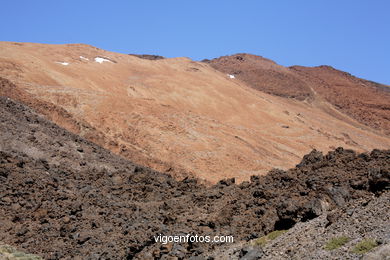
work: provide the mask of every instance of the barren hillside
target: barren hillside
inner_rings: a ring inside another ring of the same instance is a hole
[[[228,177],[236,177],[239,181],[246,180],[253,174],[263,174],[275,167],[286,169],[295,165],[305,153],[314,148],[326,152],[338,146],[363,151],[390,147],[390,138],[375,132],[335,109],[325,101],[320,105],[271,95],[250,88],[244,82],[216,70],[207,64],[182,58],[151,60],[106,51],[82,44],[54,45],[2,42],[0,46],[0,77],[4,78],[1,88],[1,94],[26,103],[61,126],[137,163],[180,177],[192,175],[211,182]],[[292,73],[292,69],[281,68],[270,61],[264,61],[267,65],[287,72],[293,83],[285,85],[301,90],[301,78]],[[311,88],[303,87],[304,98],[312,95]],[[281,72],[274,75],[276,87],[282,79]]]
[[[209,61],[205,60],[205,62],[209,64],[216,69],[233,76],[243,81],[253,88],[270,94],[285,97],[294,98],[298,100],[303,100],[312,98],[315,95],[308,85],[287,68],[277,64],[273,61],[259,56],[243,53],[229,56],[223,56]]]
[[[233,75],[253,88],[269,94],[306,101],[318,106],[323,107],[325,112],[329,112],[334,116],[338,116],[328,110],[328,106],[323,106],[324,103],[329,103],[336,109],[345,114],[368,126],[372,127],[385,134],[390,135],[390,88],[384,85],[355,77],[348,73],[337,70],[329,66],[308,67],[298,66],[286,67],[279,65],[272,61],[259,56],[247,54],[235,54],[237,55],[225,56],[211,60],[206,62],[216,69],[228,74]]]

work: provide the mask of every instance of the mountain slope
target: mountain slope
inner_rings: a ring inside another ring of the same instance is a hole
[[[390,96],[389,87],[380,84],[355,77],[349,74],[335,69],[329,66],[309,67],[298,66],[286,67],[279,65],[272,61],[259,56],[247,54],[236,54],[229,56],[223,56],[206,62],[216,69],[228,74],[232,74],[253,88],[270,94],[300,100],[305,100],[321,106],[327,103],[330,104],[340,111],[362,123],[368,126],[376,129],[388,135],[390,134]],[[325,111],[329,112],[329,108],[326,106]]]
[[[390,96],[389,87],[370,81],[354,77],[348,73],[340,71],[328,66],[322,66],[311,68],[299,66],[294,66],[289,68],[300,76],[304,81],[322,97],[328,102],[332,104],[342,112],[369,126],[379,130],[383,130],[386,134],[390,135]]]
[[[238,181],[247,180],[252,174],[264,174],[273,167],[286,169],[295,165],[305,153],[314,148],[326,152],[338,146],[364,151],[376,148],[389,148],[390,139],[375,132],[328,106],[328,111],[316,105],[266,94],[252,89],[245,84],[217,71],[207,64],[182,58],[151,60],[106,51],[82,44],[55,45],[1,42],[0,47],[0,77],[4,78],[1,94],[28,104],[61,126],[137,163],[171,174],[176,177],[195,176],[214,183],[223,178],[236,177]]]
[[[204,61],[216,69],[222,72],[233,75],[255,89],[274,95],[285,97],[294,98],[298,100],[303,100],[312,98],[314,94],[308,85],[287,68],[277,64],[273,61],[259,56],[242,53],[229,56],[224,56],[214,59]]]

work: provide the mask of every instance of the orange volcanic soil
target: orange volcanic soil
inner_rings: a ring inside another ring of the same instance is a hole
[[[148,60],[134,56],[105,51],[91,46],[80,44],[54,45],[0,42],[0,61],[1,93],[27,103],[59,125],[135,162],[161,171],[168,172],[177,177],[195,176],[211,183],[223,178],[235,177],[240,181],[247,180],[251,175],[262,174],[275,167],[285,169],[295,166],[302,156],[314,148],[325,152],[339,146],[360,151],[390,147],[390,138],[368,127],[339,111],[324,98],[313,102],[306,101],[316,95],[310,88],[303,88],[303,99],[290,99],[265,93],[252,88],[237,78],[232,78],[205,63],[192,61],[186,58]],[[287,72],[296,82],[292,86],[301,90],[298,82],[303,81],[302,76]],[[275,88],[281,79],[276,79],[271,88]]]
[[[286,67],[279,65],[272,61],[259,56],[247,54],[236,54],[229,56],[224,56],[206,62],[215,68],[225,73],[234,75],[237,79],[241,80],[254,89],[274,95],[310,102],[320,102],[325,101],[331,104],[340,111],[348,115],[362,123],[378,130],[385,134],[390,135],[390,88],[384,85],[355,77],[348,73],[337,70],[329,66],[308,67],[298,66]]]

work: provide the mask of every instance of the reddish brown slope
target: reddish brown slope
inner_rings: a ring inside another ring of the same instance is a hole
[[[212,67],[225,73],[233,75],[253,88],[274,95],[298,99],[298,100],[325,101],[331,104],[340,111],[366,125],[382,131],[386,134],[390,134],[390,88],[380,84],[355,77],[348,73],[340,71],[328,66],[311,67],[293,66],[288,68],[277,64],[272,61],[259,56],[247,54],[238,54],[230,56],[226,56],[207,61]],[[328,113],[329,108],[325,106]]]
[[[237,177],[238,181],[247,180],[251,175],[264,173],[274,167],[287,169],[299,162],[300,157],[314,148],[325,152],[339,146],[362,151],[390,147],[390,138],[379,135],[350,118],[347,122],[342,116],[334,117],[315,104],[277,97],[252,89],[238,80],[217,71],[207,64],[183,58],[153,60],[141,59],[133,56],[105,51],[91,46],[76,44],[58,45],[1,42],[0,47],[0,76],[15,84],[1,86],[3,94],[28,104],[61,126],[137,163],[180,177],[184,175],[195,175],[199,178],[214,182],[222,178]],[[271,62],[262,65],[274,68],[280,75],[285,70],[292,78],[293,73]],[[11,92],[18,89],[21,93]]]
[[[376,129],[381,129],[390,135],[390,95],[388,87],[380,84],[355,77],[348,73],[337,70],[329,66],[310,67],[294,66],[289,69],[294,72],[323,98],[343,112],[365,124]]]
[[[65,109],[53,103],[45,101],[36,97],[30,93],[24,90],[7,79],[0,77],[0,97],[3,96],[16,100],[32,108],[45,116],[50,120],[72,132],[108,149],[117,153],[125,157],[130,158],[142,165],[147,165],[151,166],[156,165],[163,169],[171,169],[172,165],[158,159],[149,157],[139,152],[132,149],[124,149],[118,152],[118,143],[106,136],[108,135],[81,118],[77,118]],[[170,172],[170,174],[177,178],[181,179],[185,177],[193,176],[177,165],[175,167],[175,171]]]
[[[227,74],[230,74],[243,81],[253,88],[274,95],[293,98],[300,100],[304,100],[313,96],[313,93],[309,86],[286,67],[277,64],[273,61],[256,55],[242,53],[229,56],[224,56],[210,61],[204,60],[216,69]]]

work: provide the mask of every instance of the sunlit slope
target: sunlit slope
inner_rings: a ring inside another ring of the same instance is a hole
[[[351,117],[363,124],[375,129],[383,134],[390,135],[390,91],[388,86],[378,83],[358,78],[346,72],[341,71],[328,66],[307,67],[299,66],[285,67],[263,57],[244,53],[226,56],[204,61],[214,68],[224,73],[232,75],[254,89],[270,94],[287,98],[291,98],[323,107],[325,112],[329,112],[333,116],[339,117],[340,112],[345,115],[342,120],[348,121],[353,124],[347,117]],[[329,111],[329,105],[333,108]]]
[[[228,177],[235,177],[242,181],[254,174],[261,174],[274,167],[286,168],[293,167],[302,156],[314,148],[325,151],[338,146],[364,151],[374,148],[390,148],[390,139],[377,134],[355,122],[338,119],[312,105],[266,94],[250,88],[243,83],[215,70],[207,64],[192,61],[186,58],[151,60],[141,59],[133,56],[105,51],[91,46],[81,44],[53,45],[1,42],[0,47],[0,76],[14,82],[17,88],[28,93],[31,98],[63,108],[76,120],[88,126],[80,129],[70,128],[63,118],[56,116],[50,117],[58,124],[140,164],[181,177],[193,175],[212,182]],[[51,110],[47,108],[46,115],[50,116]]]

